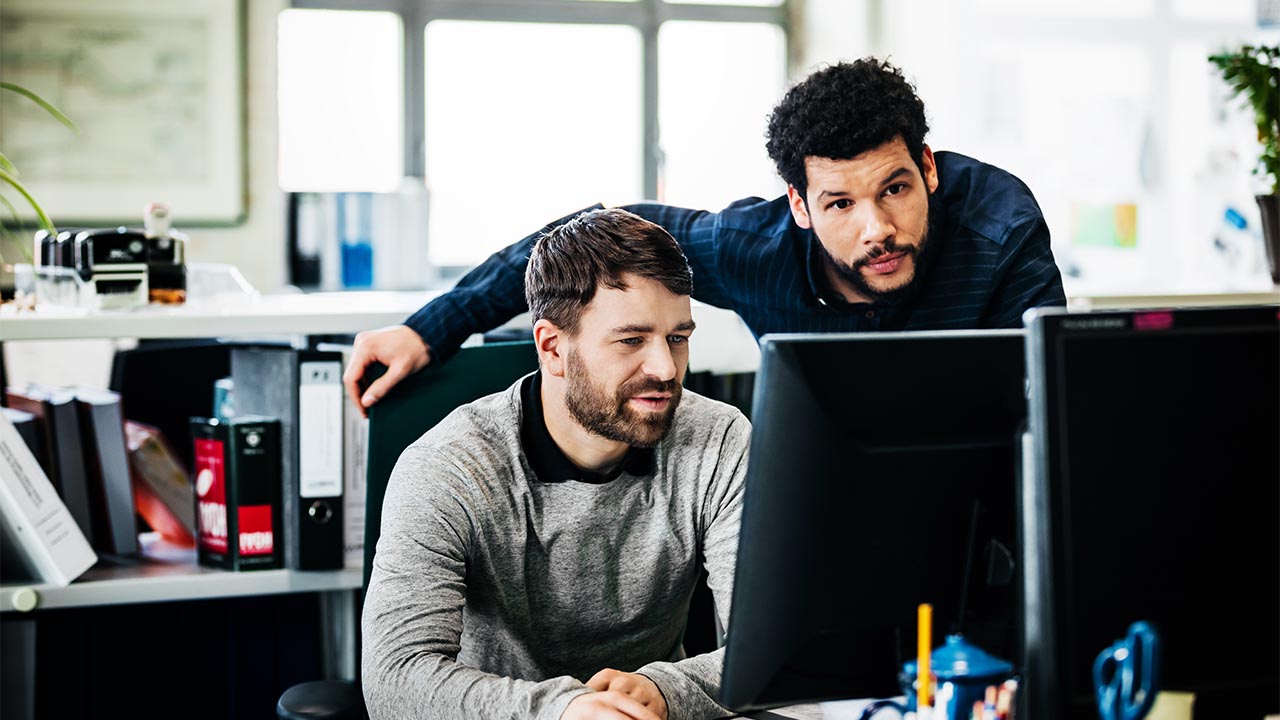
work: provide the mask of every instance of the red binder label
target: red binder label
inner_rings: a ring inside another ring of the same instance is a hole
[[[273,553],[272,505],[257,505],[238,507],[239,533],[239,551],[242,556],[268,555]]]
[[[223,443],[219,440],[199,439],[195,439],[195,481],[198,506],[199,543],[201,547],[213,552],[224,553],[228,550],[225,474]]]

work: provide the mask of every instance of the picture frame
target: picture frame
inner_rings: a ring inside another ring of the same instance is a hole
[[[244,75],[244,9],[242,0],[176,0],[170,4],[140,0],[6,0],[0,8],[0,78],[40,94],[80,127],[78,135],[55,121],[38,106],[15,93],[0,93],[0,147],[20,172],[20,178],[58,226],[140,225],[144,206],[154,201],[167,204],[175,221],[184,227],[241,224],[247,207]],[[30,207],[15,203],[20,221],[33,224],[36,216]]]

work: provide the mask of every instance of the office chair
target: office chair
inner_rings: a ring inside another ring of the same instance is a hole
[[[511,342],[484,345],[463,349],[447,363],[430,366],[400,382],[384,399],[370,409],[367,459],[363,589],[368,587],[380,526],[382,504],[391,472],[402,451],[456,408],[484,396],[506,389],[520,377],[538,368],[533,342]],[[325,680],[298,684],[285,691],[277,702],[276,713],[281,720],[353,720],[367,717],[359,682]]]

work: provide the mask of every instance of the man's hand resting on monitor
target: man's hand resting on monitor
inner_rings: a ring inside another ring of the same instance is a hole
[[[360,333],[356,337],[349,363],[343,375],[343,382],[349,397],[362,416],[367,417],[367,409],[384,397],[388,391],[407,376],[426,366],[430,361],[429,348],[417,333],[406,325],[398,325]],[[376,362],[387,366],[387,372],[362,391],[361,382],[368,367]]]
[[[656,684],[644,674],[628,673],[606,668],[600,671],[587,681],[586,686],[603,694],[621,693],[644,706],[646,710],[661,720],[668,720],[668,710],[665,698]]]
[[[569,704],[561,715],[560,720],[666,720],[666,714],[658,715],[625,692],[615,690],[584,693],[577,696]]]

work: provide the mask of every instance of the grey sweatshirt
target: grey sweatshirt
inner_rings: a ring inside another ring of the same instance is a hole
[[[538,482],[520,442],[522,396],[520,384],[460,408],[404,451],[391,476],[384,503],[381,532],[363,612],[362,684],[370,718],[530,718],[557,720],[574,697],[588,691],[583,682],[604,667],[645,674],[662,690],[672,720],[719,717],[728,713],[715,703],[724,650],[687,658],[680,642],[702,557],[722,625],[727,625],[750,431],[748,421],[733,407],[685,391],[669,435],[655,448],[654,473],[643,478],[624,473],[608,483]]]

